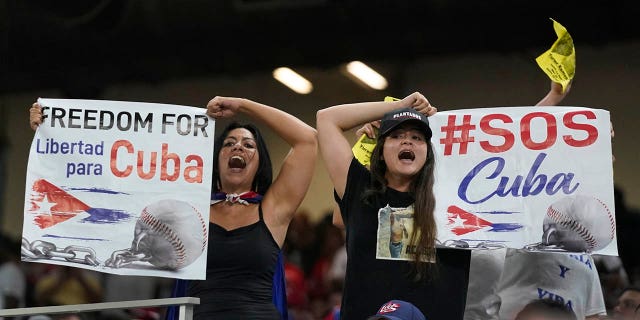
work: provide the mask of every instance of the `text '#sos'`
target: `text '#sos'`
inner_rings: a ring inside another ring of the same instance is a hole
[[[585,123],[596,119],[595,113],[590,110],[569,111],[562,116],[560,124],[554,115],[546,112],[532,112],[522,117],[518,126],[519,139],[523,146],[531,150],[546,150],[560,140],[569,146],[578,148],[588,146],[594,143],[598,137],[598,130],[594,125]],[[444,146],[444,156],[451,156],[453,152],[453,145],[458,144],[458,155],[467,154],[469,144],[477,143],[476,139],[473,135],[478,129],[485,134],[493,136],[502,137],[503,141],[501,144],[493,144],[485,139],[477,141],[478,145],[486,152],[499,153],[508,151],[516,144],[516,134],[507,127],[515,121],[507,114],[489,114],[482,117],[477,125],[472,123],[472,115],[468,114],[462,115],[450,114],[447,119],[447,124],[442,126],[439,130],[445,134],[444,138],[439,139],[439,143]],[[531,136],[531,125],[533,121],[544,121],[546,125],[546,131],[544,140],[534,141]],[[559,140],[558,131],[559,125],[574,131],[575,134],[565,134]],[[456,124],[459,118],[463,118],[461,124]]]

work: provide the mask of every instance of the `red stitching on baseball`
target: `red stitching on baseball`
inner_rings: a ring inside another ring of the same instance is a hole
[[[605,209],[607,212],[610,223],[610,230],[611,232],[610,239],[613,239],[615,235],[615,219],[611,212],[610,211],[607,205],[599,199],[597,198],[595,198]]]
[[[146,224],[154,231],[162,234],[168,237],[169,242],[177,253],[177,264],[176,268],[180,268],[183,264],[186,258],[184,244],[170,227],[149,213],[148,214],[147,208],[144,208],[140,219]]]
[[[578,233],[583,240],[589,245],[590,250],[594,249],[597,242],[593,236],[588,229],[578,222],[574,220],[568,218],[562,213],[551,207],[548,207],[547,214],[554,222]]]
[[[205,248],[207,244],[208,238],[207,228],[207,224],[205,223],[202,215],[195,207],[191,206],[193,210],[197,213],[198,213],[198,217],[201,223],[203,236],[202,250],[204,251]]]

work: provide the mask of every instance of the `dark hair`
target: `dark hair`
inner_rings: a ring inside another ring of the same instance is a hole
[[[537,299],[530,302],[516,315],[515,320],[525,320],[532,316],[543,316],[551,319],[564,320],[576,320],[577,318],[576,314],[562,303],[558,301],[549,299]]]
[[[410,194],[415,198],[413,222],[414,227],[410,239],[410,245],[417,247],[413,258],[415,275],[418,280],[425,279],[427,268],[431,264],[424,261],[434,261],[436,252],[435,248],[437,229],[434,216],[435,204],[435,197],[433,193],[435,159],[431,142],[427,139],[427,159],[422,169],[415,177],[411,185]],[[386,192],[387,186],[385,175],[387,168],[386,164],[382,159],[383,147],[387,135],[378,137],[378,141],[372,152],[370,168],[371,174],[371,183],[370,188],[363,193],[363,200],[367,203],[372,204],[374,198],[382,195]]]
[[[213,170],[212,189],[214,193],[220,191],[220,182],[219,155],[221,151],[224,140],[228,137],[229,132],[235,129],[243,128],[249,131],[253,134],[259,156],[258,168],[252,184],[252,190],[262,195],[266,193],[272,182],[272,166],[269,153],[264,140],[258,128],[252,124],[242,124],[238,122],[233,122],[226,126],[219,136],[215,139],[213,161]]]

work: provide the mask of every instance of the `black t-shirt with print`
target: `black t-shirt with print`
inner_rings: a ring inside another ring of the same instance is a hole
[[[341,210],[346,229],[348,259],[341,311],[341,320],[362,320],[376,313],[379,307],[386,302],[393,299],[404,300],[414,304],[431,320],[450,320],[463,319],[465,301],[466,297],[470,254],[467,250],[453,249],[438,249],[432,280],[427,282],[417,282],[410,279],[411,262],[389,257],[388,211],[412,213],[414,199],[409,193],[401,192],[388,188],[386,194],[378,199],[371,205],[365,204],[361,196],[370,183],[370,172],[354,158],[350,166],[345,193],[340,203]],[[412,218],[406,220],[405,224],[411,225]],[[401,252],[406,252],[406,243]]]

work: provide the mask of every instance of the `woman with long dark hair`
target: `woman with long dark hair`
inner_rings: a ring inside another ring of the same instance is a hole
[[[364,319],[385,302],[394,299],[409,301],[432,319],[461,319],[463,314],[468,273],[469,253],[462,250],[450,249],[436,249],[436,225],[434,217],[435,201],[433,193],[435,164],[430,140],[432,133],[427,117],[437,111],[422,94],[416,92],[399,101],[389,102],[367,102],[338,105],[320,110],[317,114],[317,126],[320,151],[333,183],[346,231],[347,240],[347,266],[341,310],[341,319]],[[369,170],[354,157],[350,142],[344,135],[346,131],[382,118],[375,148],[372,153]],[[409,237],[401,237],[402,245],[391,233],[391,221],[400,217]]]
[[[275,108],[243,98],[217,96],[208,102],[207,114],[215,119],[229,118],[239,114],[243,114],[271,129],[291,147],[281,166],[277,176],[273,182],[271,162],[266,145],[258,128],[251,124],[241,124],[234,122],[224,128],[215,141],[212,195],[209,217],[209,233],[206,280],[189,282],[187,295],[201,298],[200,305],[194,307],[194,319],[280,319],[284,316],[277,309],[274,303],[273,280],[278,267],[278,260],[290,221],[304,198],[309,187],[314,171],[317,154],[316,130],[294,116]],[[42,109],[35,102],[30,113],[30,124],[34,129],[41,123]]]

